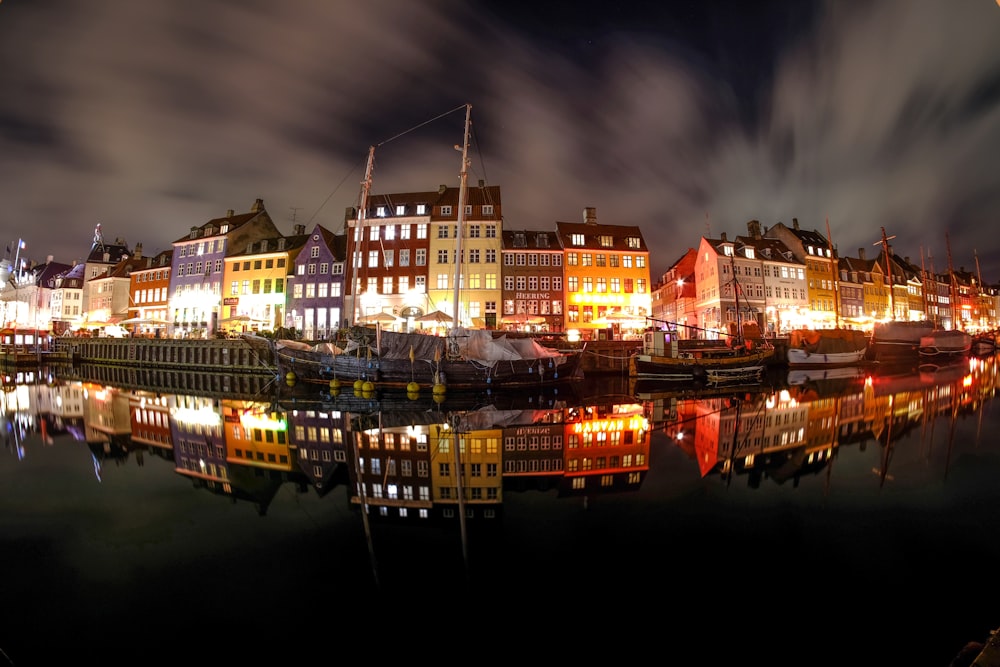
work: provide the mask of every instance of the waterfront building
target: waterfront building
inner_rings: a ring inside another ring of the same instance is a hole
[[[82,319],[84,313],[83,300],[82,300],[85,281],[84,277],[86,267],[85,263],[77,263],[68,270],[61,273],[54,277],[50,296],[51,316],[51,330],[53,335],[62,335]],[[0,293],[0,297],[6,297],[5,293]]]
[[[555,222],[560,243],[566,253],[564,258],[566,303],[565,329],[584,340],[601,340],[616,338],[616,330],[643,330],[652,305],[648,247],[638,226],[598,223],[596,208],[587,206],[583,212],[583,223]]]
[[[105,273],[124,259],[131,256],[133,252],[129,247],[125,240],[119,237],[112,243],[105,242],[100,222],[95,227],[92,246],[85,262],[84,283],[81,303],[85,314],[88,310],[91,299],[89,291],[91,287],[91,280]]]
[[[135,335],[163,335],[170,323],[169,296],[170,273],[173,249],[161,251],[154,256],[142,256],[130,273],[128,317],[124,322]]]
[[[219,321],[220,329],[230,332],[271,331],[285,325],[286,302],[287,298],[286,289],[290,271],[308,238],[304,231],[304,225],[295,225],[291,236],[276,236],[249,240],[243,248],[231,246],[224,261],[223,290]],[[329,263],[321,267],[329,277]],[[324,336],[326,333],[326,323],[324,319]],[[315,272],[318,268],[313,264],[312,268]]]
[[[237,214],[231,208],[224,217],[215,218],[199,226],[192,226],[188,234],[172,242],[173,250],[169,294],[171,317],[174,327],[172,334],[176,337],[204,338],[213,335],[218,330],[221,309],[225,259],[228,253],[243,251],[253,241],[281,236],[265,208],[262,199],[257,199],[248,213]]]
[[[651,309],[652,325],[658,328],[676,328],[680,336],[686,339],[698,337],[697,321],[695,265],[697,258],[697,249],[689,248],[663,275],[659,284],[654,287],[651,296]]]
[[[808,231],[801,228],[797,218],[793,218],[791,228],[780,222],[767,229],[763,236],[780,240],[790,249],[794,257],[805,265],[808,305],[808,316],[812,324],[804,322],[798,326],[810,326],[810,328],[833,328],[837,322],[837,314],[835,310],[837,301],[834,291],[836,275],[836,263],[832,246],[827,238],[817,231]]]
[[[747,315],[757,315],[758,327],[769,335],[784,335],[791,329],[814,326],[808,306],[808,293],[805,264],[796,258],[794,254],[780,239],[762,237],[760,222],[753,220],[748,223],[749,237],[737,237],[737,241],[753,248],[753,253],[761,262],[761,267],[744,267],[744,271],[752,271],[751,275],[739,276],[738,280],[744,288],[740,298],[751,311]],[[763,301],[760,298],[761,283],[763,287]],[[759,270],[763,280],[756,275]]]
[[[559,242],[559,236],[550,231],[504,230],[502,234],[502,314],[499,321],[500,328],[520,331],[559,332],[563,331],[563,249]]]
[[[481,179],[477,187],[468,188],[465,198],[462,229],[458,228],[460,189],[442,185],[431,212],[429,234],[427,288],[429,307],[455,317],[457,304],[458,325],[463,327],[496,329],[499,318],[502,230],[502,213],[500,186],[487,186]]]
[[[318,223],[299,247],[289,265],[288,280],[284,296],[286,297],[284,326],[295,329],[307,340],[321,340],[333,336],[341,326],[347,326],[349,322],[344,307],[346,252],[346,235],[336,235]],[[300,226],[296,231],[304,231]]]

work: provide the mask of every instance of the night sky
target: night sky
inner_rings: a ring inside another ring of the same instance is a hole
[[[702,236],[746,234],[749,219],[767,226],[797,218],[804,229],[829,232],[842,255],[875,254],[884,227],[898,254],[940,272],[947,270],[949,245],[954,269],[980,270],[985,282],[1000,283],[1000,246],[995,232],[1000,204],[1000,9],[995,0],[911,0],[804,2],[545,2],[245,0],[103,0],[99,2],[1,0],[0,10],[0,247],[24,239],[30,260],[70,263],[86,258],[98,222],[107,240],[119,238],[153,256],[189,230],[233,209],[244,213],[260,197],[283,233],[297,223],[341,231],[345,207],[357,204],[368,146],[377,145],[373,193],[424,191],[458,183],[464,104],[473,104],[470,185],[481,179],[502,190],[505,228],[554,230],[556,221],[581,222],[584,207],[596,207],[599,223],[640,226],[652,253],[653,282]]]

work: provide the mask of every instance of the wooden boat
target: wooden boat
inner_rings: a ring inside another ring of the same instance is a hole
[[[868,336],[859,330],[839,328],[817,330],[797,329],[790,332],[787,359],[789,367],[818,368],[856,365],[864,361],[868,350]]]
[[[732,336],[724,340],[679,339],[676,331],[648,331],[644,333],[643,350],[631,356],[629,364],[629,374],[631,378],[644,378],[675,381],[694,381],[712,384],[753,381],[760,379],[768,361],[774,357],[775,348],[759,335],[759,329],[752,323],[744,326],[743,335]]]
[[[933,358],[961,357],[970,354],[972,343],[972,335],[965,331],[953,329],[951,330],[936,330],[921,337],[918,352],[922,361]]]
[[[919,362],[919,350],[922,337],[930,334],[936,330],[934,323],[928,320],[912,321],[898,321],[876,322],[869,343],[869,351],[868,356],[870,360],[889,363],[908,362]]]
[[[511,337],[497,331],[455,328],[445,336],[382,331],[378,328],[354,327],[344,348],[328,344],[312,345],[280,340],[275,342],[275,355],[280,373],[289,381],[335,385],[370,382],[378,387],[426,389],[437,387],[475,389],[535,387],[569,382],[580,378],[580,363],[585,349],[561,350],[546,347],[529,338]]]

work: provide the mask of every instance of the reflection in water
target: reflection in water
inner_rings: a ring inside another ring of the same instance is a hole
[[[89,609],[92,628],[127,613],[174,623],[158,614],[162,599],[195,598],[206,613],[184,621],[213,627],[224,620],[235,637],[296,593],[314,601],[321,593],[354,609],[364,595],[375,599],[357,619],[379,619],[390,591],[408,591],[425,604],[449,590],[447,573],[471,582],[478,613],[509,589],[529,599],[557,599],[565,611],[602,601],[607,618],[630,608],[645,594],[667,602],[699,572],[705,594],[683,598],[691,620],[730,613],[738,578],[754,593],[778,596],[781,579],[795,600],[817,582],[830,598],[782,625],[781,637],[824,635],[842,622],[841,603],[863,605],[870,593],[917,629],[943,633],[940,615],[907,611],[994,570],[998,546],[979,537],[995,535],[995,446],[978,425],[998,383],[995,357],[925,372],[828,373],[822,378],[791,374],[754,386],[694,391],[667,384],[630,386],[622,377],[531,393],[410,397],[393,394],[319,396],[266,384],[220,391],[207,380],[157,376],[157,383],[25,372],[5,378],[0,408],[6,428],[6,457],[0,464],[7,493],[23,506],[3,514],[0,563],[17,576],[3,581],[21,616],[50,615],[49,599],[80,591],[50,625],[79,627],[79,608]],[[1000,622],[984,615],[978,590],[971,590],[945,619],[961,634],[941,638],[949,655]],[[925,576],[958,544],[965,560],[944,578]],[[935,483],[932,514],[928,497],[904,494],[910,477],[923,484],[929,474]],[[850,638],[859,646],[877,636],[881,629],[851,621]],[[70,569],[98,580],[94,586],[45,574]],[[952,470],[952,449],[988,456],[967,457]],[[839,634],[835,645],[846,654],[853,644]],[[870,504],[869,488],[886,500]],[[169,590],[152,596],[152,581]],[[224,599],[224,613],[208,602]],[[264,602],[262,588],[278,591]],[[955,442],[959,420],[966,435]]]
[[[489,520],[500,516],[505,492],[554,488],[560,496],[588,496],[639,489],[649,468],[651,431],[660,431],[696,462],[703,477],[717,477],[727,485],[742,477],[752,489],[767,481],[780,484],[823,472],[830,476],[841,446],[880,447],[880,465],[872,472],[882,483],[891,478],[896,442],[918,429],[929,444],[937,427],[953,430],[957,416],[978,413],[995,393],[997,360],[990,356],[932,370],[893,373],[843,369],[814,379],[800,372],[773,383],[691,392],[669,384],[619,389],[620,393],[587,396],[572,386],[543,395],[442,397],[394,395],[283,396],[280,390],[262,397],[165,393],[143,387],[119,387],[25,371],[5,377],[2,411],[7,433],[7,450],[19,459],[32,454],[24,447],[28,435],[38,433],[42,447],[51,445],[54,436],[65,434],[89,446],[98,480],[108,465],[143,464],[146,454],[172,461],[177,474],[207,492],[253,502],[263,516],[280,485],[290,483],[324,496],[340,484],[349,488],[351,505],[367,507],[371,519],[398,521],[443,520]],[[615,381],[601,385],[615,390]]]

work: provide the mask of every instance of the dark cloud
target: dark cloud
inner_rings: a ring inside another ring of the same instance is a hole
[[[705,234],[744,233],[751,218],[769,225],[796,217],[804,228],[830,232],[844,255],[873,247],[884,225],[901,256],[928,257],[943,271],[949,246],[954,264],[972,269],[978,259],[985,280],[1000,281],[1000,247],[989,233],[1000,205],[994,166],[1000,139],[1000,8],[986,0],[799,3],[579,3],[570,10],[539,3],[393,2],[225,2],[221,0],[78,3],[8,0],[0,5],[0,238],[26,240],[31,258],[69,262],[87,255],[95,224],[152,255],[193,226],[260,199],[288,233],[293,220],[341,229],[344,208],[356,202],[368,145],[379,144],[374,191],[426,190],[457,182],[463,103],[473,103],[474,145],[471,177],[501,186],[507,226],[552,229],[556,220],[580,221],[584,207],[595,206],[602,222],[640,225],[654,253],[654,277]]]

